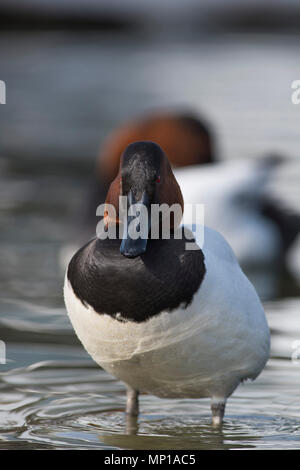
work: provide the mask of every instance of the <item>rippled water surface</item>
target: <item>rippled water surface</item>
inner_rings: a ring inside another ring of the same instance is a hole
[[[290,156],[294,161],[282,170],[274,187],[286,202],[296,207],[299,200],[299,128],[300,110],[290,103],[290,84],[295,77],[299,49],[294,38],[250,37],[232,37],[165,43],[164,39],[121,38],[95,35],[76,36],[59,33],[11,35],[1,35],[0,48],[2,69],[0,78],[6,79],[8,92],[7,105],[1,107],[0,178],[0,214],[1,218],[0,249],[0,313],[0,338],[6,343],[7,363],[0,365],[0,449],[209,449],[300,448],[300,360],[298,356],[300,329],[299,249],[291,255],[292,274],[260,273],[252,278],[264,299],[272,336],[272,357],[257,381],[242,384],[228,402],[223,430],[211,428],[209,400],[170,400],[141,395],[141,413],[138,422],[125,422],[125,387],[95,365],[75,338],[64,309],[62,296],[63,260],[69,243],[76,241],[95,156],[101,140],[112,127],[126,117],[154,106],[186,104],[208,115],[215,125],[219,151],[225,158],[246,158],[276,149]]]
[[[141,395],[141,413],[138,423],[126,422],[124,413],[125,391],[123,384],[111,377],[92,362],[75,339],[63,309],[37,309],[29,305],[22,311],[19,305],[4,301],[0,307],[9,314],[1,321],[5,326],[5,336],[9,338],[7,350],[8,364],[2,367],[0,391],[1,409],[0,415],[1,431],[0,448],[65,448],[184,449],[287,448],[300,448],[299,370],[300,362],[291,359],[293,342],[300,338],[299,315],[300,301],[288,300],[267,304],[268,319],[273,332],[273,344],[272,357],[263,373],[255,382],[247,382],[240,386],[228,403],[225,423],[221,431],[210,426],[209,400],[177,400],[161,399],[146,395]],[[19,313],[10,317],[11,309]],[[282,328],[282,315],[286,317]],[[34,329],[37,336],[32,335]]]

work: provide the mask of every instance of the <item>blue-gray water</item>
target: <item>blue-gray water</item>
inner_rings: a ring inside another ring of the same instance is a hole
[[[299,249],[291,254],[292,281],[285,275],[273,282],[267,272],[254,279],[265,301],[265,307],[272,333],[272,358],[256,382],[242,384],[228,402],[225,423],[221,431],[210,427],[209,404],[207,400],[169,400],[142,394],[139,427],[130,435],[124,416],[125,392],[123,384],[108,375],[92,362],[76,339],[65,313],[62,296],[63,272],[59,263],[63,247],[77,238],[93,163],[100,144],[107,132],[123,120],[143,111],[165,106],[187,106],[205,115],[214,124],[220,158],[231,159],[258,157],[268,151],[277,151],[293,159],[276,175],[272,191],[295,209],[299,201],[300,107],[291,103],[291,82],[299,77],[299,38],[289,36],[229,36],[180,40],[176,39],[111,36],[92,33],[82,35],[50,33],[2,34],[0,38],[1,78],[7,84],[7,104],[0,107],[1,140],[0,145],[0,215],[1,219],[0,270],[0,338],[7,343],[7,365],[0,365],[0,449],[47,448],[215,449],[232,448],[300,448],[300,410],[299,405],[300,365],[297,352],[300,336]]]

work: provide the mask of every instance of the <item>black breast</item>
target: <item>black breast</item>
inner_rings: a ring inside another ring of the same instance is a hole
[[[205,274],[204,256],[201,250],[185,251],[185,244],[187,240],[183,237],[182,239],[158,240],[149,240],[146,253],[134,259],[125,258],[120,252],[120,240],[105,240],[93,239],[76,253],[69,264],[67,275],[75,294],[83,304],[92,306],[94,310],[100,314],[108,314],[118,319],[142,322],[164,310],[171,311],[181,306],[187,307],[199,287]]]

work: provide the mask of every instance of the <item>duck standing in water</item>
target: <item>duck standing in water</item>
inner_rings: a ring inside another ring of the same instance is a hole
[[[130,214],[123,230],[122,240],[93,238],[74,255],[67,268],[64,290],[66,307],[75,332],[87,351],[98,364],[127,385],[127,401],[126,412],[130,415],[138,415],[138,392],[146,392],[160,397],[183,398],[211,398],[212,421],[215,426],[222,423],[227,398],[243,380],[256,378],[263,368],[269,356],[269,331],[264,312],[255,290],[242,271],[230,247],[221,235],[212,229],[204,228],[204,245],[197,239],[191,240],[191,233],[187,227],[180,226],[174,215],[170,220],[171,234],[169,239],[147,237],[134,239],[127,230],[133,218]],[[183,209],[183,200],[180,189],[167,158],[161,147],[150,141],[134,142],[126,148],[121,158],[119,173],[109,188],[106,203],[115,206],[116,218],[106,217],[107,226],[119,223],[119,196],[127,196],[128,215],[134,204],[142,204],[149,210],[153,204],[177,204]],[[192,241],[194,249],[187,249]],[[158,225],[163,223],[163,216]]]

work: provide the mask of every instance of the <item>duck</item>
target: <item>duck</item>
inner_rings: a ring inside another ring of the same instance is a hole
[[[99,153],[96,164],[96,177],[89,195],[86,213],[88,231],[95,226],[96,216],[96,208],[104,199],[110,184],[118,172],[119,162],[123,149],[132,142],[145,140],[154,141],[164,149],[181,187],[185,201],[192,203],[203,203],[206,208],[207,225],[222,233],[231,245],[241,265],[248,272],[259,269],[269,270],[275,266],[281,270],[286,267],[289,254],[300,232],[300,214],[283,203],[270,189],[278,168],[285,161],[283,156],[272,153],[251,159],[221,160],[217,156],[214,132],[209,121],[191,110],[157,110],[125,122],[112,131],[104,141]]]
[[[74,254],[66,270],[64,288],[64,297],[67,313],[77,336],[86,350],[98,365],[127,386],[126,416],[137,416],[139,412],[139,393],[147,393],[162,398],[211,398],[212,426],[222,426],[226,402],[240,383],[248,379],[254,380],[263,369],[269,357],[270,347],[270,334],[264,310],[255,289],[241,269],[231,248],[220,233],[205,226],[184,225],[173,211],[163,211],[154,217],[152,212],[159,205],[184,211],[184,202],[181,190],[165,152],[157,143],[150,141],[137,141],[127,146],[121,156],[118,174],[110,186],[104,206],[102,230],[97,230],[97,237],[91,239]],[[138,237],[132,228],[132,222],[137,229]],[[170,229],[166,232],[162,231],[164,224]]]
[[[111,182],[116,176],[118,172],[120,159],[124,149],[132,142],[145,140],[154,141],[163,148],[168,156],[170,162],[173,167],[182,167],[199,164],[207,164],[214,163],[216,159],[211,126],[205,119],[188,110],[158,110],[155,112],[147,113],[134,119],[125,122],[111,132],[104,141],[100,149],[96,164],[96,174],[103,184]]]

